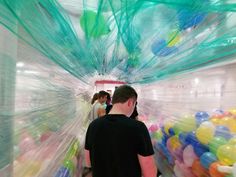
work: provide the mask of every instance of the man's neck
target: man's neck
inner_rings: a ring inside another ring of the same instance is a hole
[[[114,105],[113,106],[110,112],[108,113],[111,114],[121,114],[126,115],[126,114],[123,110],[118,107]]]

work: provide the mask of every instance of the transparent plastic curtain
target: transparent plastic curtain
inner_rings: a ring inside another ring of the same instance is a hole
[[[234,98],[236,94],[236,89],[235,64],[229,64],[227,65],[175,77],[168,80],[164,80],[156,83],[141,85],[135,85],[139,95],[138,105],[139,119],[145,122],[150,132],[152,138],[155,151],[155,157],[159,170],[164,174],[161,176],[170,177],[174,176],[181,177],[198,177],[202,176],[209,177],[235,177],[236,163],[235,153],[236,121],[236,102]]]
[[[21,40],[1,26],[0,29],[0,84],[0,138],[1,145],[0,150],[0,177],[7,177],[58,176],[67,175],[69,176],[81,174],[82,169],[82,150],[85,131],[88,123],[86,118],[90,107],[90,96],[92,95],[91,86],[86,84],[58,66],[36,50]],[[85,93],[84,89],[89,91]]]

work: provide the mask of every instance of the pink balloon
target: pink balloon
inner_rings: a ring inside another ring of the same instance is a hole
[[[175,163],[177,170],[178,170],[177,175],[180,175],[181,173],[182,177],[195,177],[195,175],[191,172],[191,168],[187,167],[184,163],[182,163],[177,160],[176,159]]]
[[[34,149],[29,151],[28,151],[21,155],[16,159],[21,162],[22,162],[26,161],[31,160],[34,158],[35,158],[35,154],[37,153],[36,149]]]
[[[192,173],[191,168],[187,167],[186,165],[182,163],[180,166],[181,169],[183,174],[185,175],[183,176],[190,177],[194,177],[196,176]]]
[[[49,131],[47,132],[45,132],[45,133],[41,135],[40,140],[40,142],[43,142],[49,139],[53,134],[53,132]]]
[[[19,146],[20,154],[23,154],[27,152],[36,148],[38,146],[36,146],[33,138],[27,133],[23,133],[21,136],[20,143],[19,141]]]
[[[196,155],[192,146],[193,145],[189,145],[184,149],[183,154],[183,158],[184,164],[188,167],[192,167],[192,165],[195,159],[198,159],[197,155]]]
[[[153,124],[149,127],[149,131],[152,132],[156,132],[158,130],[158,126],[159,125]]]
[[[173,157],[180,162],[183,162],[183,150],[181,146],[180,148],[178,148],[172,152]]]
[[[171,142],[170,144],[170,139],[169,137],[166,143],[166,146],[168,150],[172,153]]]
[[[174,169],[173,169],[176,177],[185,177],[183,173],[179,164],[177,163],[175,163]]]

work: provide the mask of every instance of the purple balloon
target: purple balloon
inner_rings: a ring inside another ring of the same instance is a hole
[[[228,140],[228,139],[232,138],[232,136],[228,127],[224,126],[216,126],[215,135],[216,136],[224,137],[224,138]]]
[[[55,177],[71,177],[69,169],[65,167],[60,167],[60,168],[55,175]]]

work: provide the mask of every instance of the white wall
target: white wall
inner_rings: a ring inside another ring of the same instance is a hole
[[[213,110],[219,108],[224,110],[228,110],[236,107],[236,64],[228,64],[228,65],[215,68],[216,69],[209,69],[197,72],[190,74],[183,75],[169,80],[159,82],[146,85],[142,85],[136,86],[139,96],[138,103],[138,109],[140,113],[146,115],[155,122],[161,119],[171,119],[180,117],[186,114],[194,114],[198,111],[207,111],[211,114]]]

